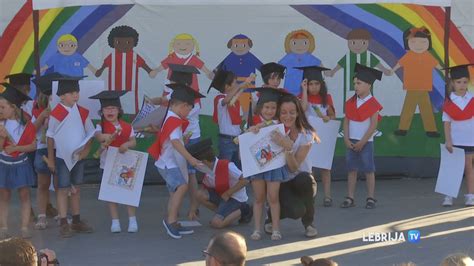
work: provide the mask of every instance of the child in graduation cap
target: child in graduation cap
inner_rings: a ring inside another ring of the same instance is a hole
[[[130,149],[136,146],[135,134],[132,126],[121,119],[123,112],[120,100],[120,97],[126,93],[125,91],[103,91],[98,94],[88,98],[93,99],[99,99],[101,106],[100,114],[101,116],[101,122],[97,124],[95,136],[97,140],[104,147],[100,155],[100,166],[103,170],[105,164],[108,147],[117,147],[120,153],[124,153]],[[111,230],[112,233],[120,233],[121,229],[117,207],[117,203],[109,202],[109,209],[112,219]],[[127,206],[129,221],[128,232],[133,233],[138,232],[138,226],[135,213],[137,208],[132,206]]]
[[[301,92],[298,96],[301,100],[302,107],[307,117],[312,116],[321,118],[325,123],[336,118],[334,104],[331,96],[328,92],[326,84],[323,78],[322,72],[330,69],[317,66],[308,66],[306,67],[297,67],[298,69],[303,70],[303,80],[301,84]],[[321,174],[324,190],[324,199],[323,204],[326,208],[332,206],[331,189],[330,191],[331,181],[331,169],[321,169]]]
[[[246,223],[250,222],[252,215],[252,210],[247,202],[248,198],[245,187],[248,183],[248,180],[243,178],[242,173],[236,165],[228,160],[222,159],[217,159],[212,148],[212,142],[209,138],[189,146],[188,150],[192,156],[199,160],[212,171],[206,174],[203,180],[204,189],[199,189],[197,195],[198,201],[206,207],[215,212],[215,214],[210,223],[213,228],[223,228],[230,225],[237,220],[241,223]]]
[[[348,171],[348,194],[341,206],[341,208],[355,207],[354,199],[354,195],[357,178],[357,172],[361,171],[365,173],[366,177],[368,195],[365,208],[370,209],[375,208],[376,199],[374,198],[375,182],[375,173],[373,139],[378,121],[382,118],[379,114],[382,107],[378,101],[371,95],[370,90],[375,80],[381,80],[382,72],[356,63],[354,80],[355,94],[345,104],[346,115],[343,122],[344,138],[344,142],[347,148],[346,157],[346,163]]]
[[[177,222],[179,210],[183,199],[188,189],[188,173],[187,162],[195,167],[201,163],[186,150],[183,140],[183,135],[189,123],[186,118],[194,107],[195,99],[205,97],[190,87],[183,84],[176,83],[166,85],[173,90],[168,107],[169,109],[160,130],[156,136],[156,140],[149,149],[148,151],[155,160],[155,165],[163,179],[165,180],[170,196],[168,204],[168,213],[166,218],[162,222],[169,236],[176,239],[180,239],[184,234],[191,234],[195,231],[191,229],[183,227]]]
[[[5,79],[8,79],[8,83],[21,92],[26,95],[30,95],[31,88],[30,81],[33,76],[33,75],[26,73],[16,73],[14,74],[10,74],[6,76],[5,75]],[[31,120],[33,104],[33,100],[29,99],[21,103],[21,108],[23,111],[22,115],[28,120]]]
[[[77,104],[80,89],[79,84],[79,80],[83,77],[62,77],[58,79],[58,89],[56,94],[60,97],[60,101],[50,113],[47,134],[46,132],[48,154],[47,158],[49,170],[56,174],[58,180],[57,185],[57,199],[60,224],[59,232],[61,237],[65,238],[72,237],[74,232],[81,233],[90,233],[94,230],[85,220],[81,220],[80,213],[80,189],[78,185],[83,184],[84,168],[84,161],[90,150],[91,140],[89,140],[82,150],[78,154],[78,162],[69,170],[64,158],[70,158],[74,155],[66,152],[68,151],[62,148],[66,146],[79,146],[83,141],[85,136],[92,134],[95,130],[94,126],[89,116],[89,110]],[[69,226],[67,219],[68,201],[68,195],[71,190],[71,200],[72,222]],[[65,133],[60,130],[65,128],[69,129],[69,133],[68,143],[62,143],[65,141],[59,139],[60,135]]]
[[[244,83],[238,85],[236,76],[233,72],[221,69],[217,71],[208,91],[213,88],[220,92],[214,99],[214,105],[213,120],[219,127],[218,145],[219,151],[219,158],[228,160],[240,167],[240,162],[238,145],[232,140],[241,134],[242,114],[242,110],[239,99],[245,88],[249,86],[253,80],[253,76],[248,77]]]
[[[21,104],[26,100],[31,100],[28,96],[22,93],[11,85],[7,83],[1,83],[6,88],[0,95],[0,116],[5,119],[0,126],[0,231],[0,240],[9,237],[8,230],[8,216],[9,206],[12,190],[18,189],[21,205],[21,237],[30,239],[31,235],[28,226],[30,218],[31,204],[29,187],[34,184],[34,172],[32,166],[26,153],[36,150],[35,128],[30,121],[26,121],[21,115]]]
[[[253,206],[255,215],[254,222],[255,220],[254,231],[250,237],[254,240],[260,240],[262,236],[261,230],[262,226],[262,216],[264,207],[265,199],[267,199],[270,209],[272,225],[272,231],[271,240],[280,240],[282,237],[279,230],[280,214],[280,210],[279,193],[280,183],[288,180],[289,176],[288,169],[284,166],[279,168],[258,174],[250,178],[255,197]],[[255,125],[247,129],[250,131],[256,133],[263,127],[280,123],[275,118],[277,110],[277,105],[281,96],[290,94],[281,90],[277,90],[269,88],[258,88],[254,89],[261,94],[258,100],[254,120]]]
[[[49,104],[51,99],[52,89],[52,82],[62,76],[57,73],[50,73],[33,80],[38,91],[38,98],[33,102],[32,117],[31,123],[32,122],[36,129],[36,139],[37,147],[34,159],[34,168],[37,174],[38,179],[37,200],[37,204],[38,214],[36,223],[34,228],[38,230],[43,230],[47,228],[48,224],[46,218],[56,217],[58,214],[57,210],[50,204],[50,193],[49,189],[51,184],[52,174],[43,158],[43,157],[48,155],[46,137],[50,112],[50,108]]]
[[[443,114],[442,119],[444,123],[444,128],[446,139],[445,147],[452,154],[454,146],[463,149],[465,154],[465,162],[464,171],[467,188],[467,193],[465,196],[465,206],[474,206],[474,172],[473,168],[474,150],[474,97],[468,90],[468,85],[470,81],[469,71],[468,67],[474,64],[467,64],[449,68],[450,70],[450,81],[451,93],[447,93],[443,109]],[[453,198],[447,195],[441,205],[448,207],[453,205]]]

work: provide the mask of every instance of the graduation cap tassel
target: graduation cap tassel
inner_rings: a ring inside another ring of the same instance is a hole
[[[251,94],[249,95],[250,99],[249,108],[247,120],[247,130],[251,125],[252,127],[253,121],[253,115],[252,104],[253,106],[252,100],[252,96]]]

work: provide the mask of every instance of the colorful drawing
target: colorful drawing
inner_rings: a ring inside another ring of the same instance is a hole
[[[282,148],[272,141],[272,135],[275,129],[250,147],[251,153],[258,164],[261,168],[267,165],[278,155],[283,152]]]
[[[111,174],[107,178],[107,182],[109,185],[125,189],[130,191],[134,190],[135,185],[137,168],[140,167],[141,162],[143,159],[143,155],[139,154],[126,153],[124,154],[117,153],[117,154],[113,163]]]
[[[290,32],[286,37],[284,44],[286,54],[278,63],[286,67],[286,73],[284,79],[284,88],[294,95],[298,95],[301,91],[300,85],[302,80],[303,71],[294,68],[296,67],[309,66],[314,65],[321,66],[321,60],[313,55],[312,54],[315,49],[315,38],[309,31],[302,29]]]

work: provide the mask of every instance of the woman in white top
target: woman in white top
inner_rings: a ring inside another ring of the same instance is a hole
[[[312,168],[307,156],[313,143],[319,140],[314,130],[307,120],[300,102],[296,96],[290,95],[281,97],[278,105],[277,116],[279,120],[285,127],[286,135],[275,134],[274,141],[285,149],[286,162],[290,177],[289,181],[281,183],[279,195],[281,212],[281,219],[288,218],[297,219],[301,218],[305,231],[306,237],[316,237],[317,231],[313,225],[314,217],[314,198],[316,195],[317,184],[312,174]],[[266,233],[271,232],[271,221],[267,220],[265,226]]]

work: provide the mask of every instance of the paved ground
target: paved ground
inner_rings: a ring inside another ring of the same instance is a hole
[[[248,238],[252,231],[252,225],[231,227],[246,236],[249,250],[247,265],[286,265],[298,263],[300,256],[307,255],[315,257],[331,257],[342,265],[392,265],[396,263],[412,261],[420,265],[438,265],[442,258],[450,253],[462,251],[474,256],[474,208],[463,208],[463,198],[459,198],[453,208],[440,208],[441,196],[433,192],[435,183],[435,179],[394,179],[377,182],[377,192],[378,204],[375,210],[364,210],[365,184],[359,181],[357,192],[356,207],[351,209],[325,208],[321,206],[322,194],[317,195],[316,225],[320,233],[317,239],[308,240],[303,237],[303,229],[299,221],[285,220],[282,223],[283,240],[278,242],[271,241],[268,236],[258,242],[253,241]],[[96,232],[88,235],[78,235],[70,239],[59,239],[57,225],[41,232],[34,232],[33,243],[40,248],[49,247],[57,252],[62,265],[204,265],[201,250],[206,247],[208,240],[217,231],[209,228],[207,224],[211,215],[208,211],[201,208],[201,221],[204,226],[195,229],[195,234],[179,240],[172,240],[166,234],[161,224],[161,220],[164,215],[167,198],[166,188],[162,186],[146,186],[143,191],[141,205],[138,212],[140,232],[136,234],[111,234],[109,230],[110,222],[107,208],[104,203],[97,200],[98,186],[89,186],[83,189],[82,200],[82,216],[86,218],[95,226]],[[420,243],[398,242],[363,242],[363,237],[373,233],[393,231],[402,232],[406,238],[409,229],[419,229],[422,237]],[[12,233],[18,233],[19,216],[18,205],[18,198],[15,193],[10,219],[10,226]],[[339,204],[345,194],[346,182],[333,182],[333,191],[335,204]],[[122,220],[122,229],[127,227],[126,210],[121,208]],[[187,203],[182,212],[187,210]]]

